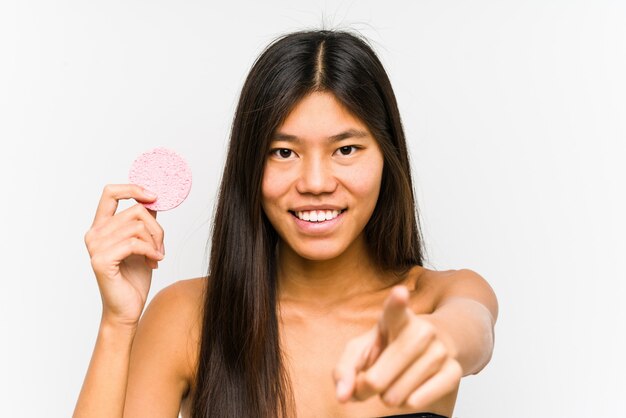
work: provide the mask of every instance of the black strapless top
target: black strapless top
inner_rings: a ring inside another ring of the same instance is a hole
[[[432,413],[411,413],[407,414],[395,415],[390,416],[378,417],[381,418],[433,418],[448,418],[441,415],[436,414]]]

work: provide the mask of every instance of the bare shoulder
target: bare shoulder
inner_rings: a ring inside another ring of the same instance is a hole
[[[441,271],[433,270],[422,267],[415,268],[413,284],[414,291],[423,294],[427,294],[434,307],[438,306],[453,298],[465,298],[474,300],[482,304],[488,308],[494,318],[497,318],[498,312],[498,302],[494,291],[486,279],[476,272],[469,269],[449,270]]]
[[[201,277],[183,280],[180,280],[169,286],[176,287],[177,292],[189,308],[197,309],[201,307],[204,299],[204,294],[207,278],[205,277]]]
[[[152,299],[142,316],[137,329],[131,352],[125,412],[128,416],[165,416],[178,414],[181,402],[188,392],[194,368],[199,332],[198,324],[201,305],[203,283],[202,278],[178,281],[160,290]]]
[[[159,291],[153,298],[150,304],[144,314],[145,318],[156,317],[152,319],[166,328],[166,330],[174,332],[187,332],[200,317],[204,292],[205,279],[201,277],[190,279],[180,280],[167,286]]]

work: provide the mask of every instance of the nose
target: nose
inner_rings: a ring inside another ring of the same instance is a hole
[[[326,161],[322,158],[309,158],[302,162],[299,179],[295,187],[299,193],[305,194],[307,193],[316,195],[334,192],[337,186],[337,181],[334,175],[330,161]]]

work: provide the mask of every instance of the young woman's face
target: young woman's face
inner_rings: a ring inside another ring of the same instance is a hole
[[[309,260],[327,260],[339,256],[358,239],[363,239],[363,230],[372,215],[378,198],[383,168],[383,157],[377,142],[364,123],[351,113],[328,92],[314,92],[301,100],[274,134],[266,162],[262,187],[262,202],[265,213],[283,241],[298,255]]]

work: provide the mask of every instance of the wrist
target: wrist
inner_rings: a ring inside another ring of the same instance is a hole
[[[104,334],[126,335],[133,336],[137,329],[137,324],[124,323],[119,321],[111,320],[103,316],[100,323],[100,332]]]

